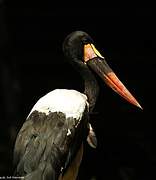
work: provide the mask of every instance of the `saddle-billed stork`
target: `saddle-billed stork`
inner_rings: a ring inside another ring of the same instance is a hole
[[[63,89],[57,89],[50,92],[38,100],[32,109],[17,136],[14,151],[14,159],[15,175],[24,177],[25,179],[34,180],[75,180],[77,177],[79,168],[83,154],[83,143],[87,140],[91,147],[95,148],[97,144],[96,136],[89,122],[89,114],[94,108],[98,95],[99,89],[98,84],[93,74],[93,71],[99,75],[105,83],[121,96],[137,107],[142,108],[136,100],[121,82],[106,62],[104,58],[95,47],[92,39],[86,32],[80,31],[74,31],[65,38],[63,45],[63,52],[68,62],[72,64],[75,69],[79,72],[83,79],[84,83],[84,94],[75,90]]]

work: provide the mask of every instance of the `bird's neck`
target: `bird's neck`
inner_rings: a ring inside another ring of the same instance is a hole
[[[85,79],[84,77],[85,87],[84,94],[85,94],[87,95],[90,109],[90,111],[92,111],[95,105],[99,92],[99,87],[97,82],[95,78],[91,72],[90,71],[90,76],[88,73],[88,75]]]
[[[84,81],[84,94],[86,94],[87,95],[90,109],[90,111],[92,111],[95,105],[99,92],[99,87],[97,82],[93,74],[89,68],[85,65],[81,63],[76,65],[77,68],[76,68],[79,72]]]

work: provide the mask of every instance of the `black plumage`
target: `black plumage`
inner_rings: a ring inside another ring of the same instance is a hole
[[[83,139],[87,137],[87,128],[88,118],[87,107],[81,121],[77,121],[76,119],[72,118],[66,118],[64,114],[60,112],[50,113],[49,115],[36,111],[33,112],[23,125],[18,135],[15,146],[14,157],[14,166],[16,167],[15,174],[17,176],[25,176],[26,179],[39,179],[37,180],[44,179],[49,180],[54,179],[58,179],[61,172],[64,173],[66,169],[75,155],[81,144]],[[67,135],[69,129],[72,134]]]

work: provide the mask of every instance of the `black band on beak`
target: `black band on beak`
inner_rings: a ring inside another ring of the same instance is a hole
[[[109,66],[105,60],[104,58],[96,57],[87,61],[87,65],[103,79],[105,83],[121,96],[129,102],[134,105],[142,109],[142,108],[135,98],[132,95],[123,84],[118,78],[113,71]]]

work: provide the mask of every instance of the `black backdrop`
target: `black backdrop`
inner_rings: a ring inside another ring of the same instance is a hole
[[[130,179],[154,179],[156,158],[155,128],[155,114],[154,110],[155,96],[155,81],[156,57],[155,16],[154,9],[146,8],[120,9],[118,8],[99,8],[89,9],[88,13],[85,8],[55,8],[49,5],[45,7],[40,6],[35,8],[26,7],[18,8],[14,5],[4,5],[1,15],[1,24],[2,30],[0,35],[3,39],[0,58],[1,58],[1,120],[0,163],[0,175],[11,175],[12,172],[11,165],[13,146],[16,135],[18,131],[35,102],[46,93],[56,88],[72,88],[83,92],[83,87],[81,79],[71,66],[65,63],[62,51],[62,43],[66,35],[75,30],[83,30],[90,34],[94,40],[97,48],[106,59],[109,64],[122,81],[134,95],[143,107],[143,111],[130,105],[117,95],[99,80],[100,88],[100,94],[93,114],[91,114],[93,126],[97,135],[98,141],[98,147],[95,151],[86,145],[85,151],[80,173],[80,179],[91,179],[91,177],[96,177],[96,179],[121,179],[125,180]]]

